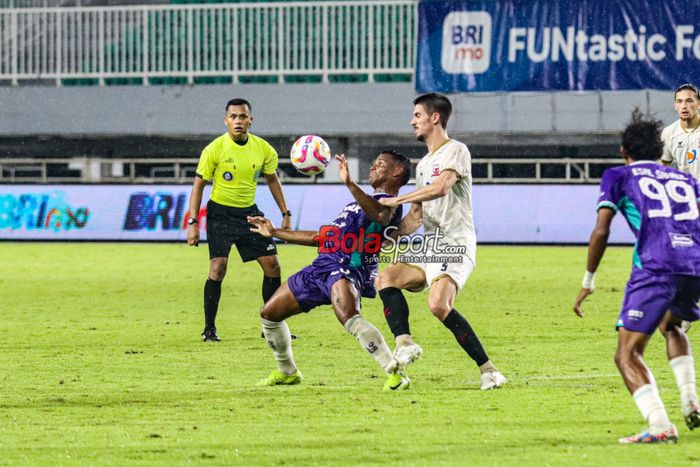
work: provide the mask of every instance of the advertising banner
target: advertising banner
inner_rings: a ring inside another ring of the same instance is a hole
[[[421,0],[419,4],[419,27],[416,66],[416,87],[419,92],[602,90],[674,89],[680,84],[697,81],[700,74],[700,0],[618,0],[614,1],[602,0],[451,0],[443,1]]]
[[[0,185],[0,240],[104,240],[127,241],[185,241],[191,187],[181,185]],[[544,185],[474,185],[473,190],[474,215],[478,241],[482,243],[586,243],[596,219],[595,207],[598,196],[598,186]],[[295,229],[314,230],[331,222],[353,199],[345,185],[286,185],[284,191]],[[267,188],[260,186],[255,203],[276,225],[280,224],[281,214]],[[610,239],[611,243],[633,243],[634,239],[621,216],[616,216]],[[202,240],[206,240],[206,203],[211,189],[207,186],[200,214]],[[371,187],[363,186],[364,191],[371,192]],[[403,187],[406,192],[414,187]]]

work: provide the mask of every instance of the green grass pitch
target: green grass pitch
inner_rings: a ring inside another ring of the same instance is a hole
[[[657,333],[647,351],[647,362],[655,373],[663,399],[681,434],[678,446],[617,446],[617,437],[637,432],[644,425],[613,364],[616,336],[613,328],[631,262],[631,248],[609,248],[597,277],[598,290],[586,303],[587,318],[577,319],[571,309],[585,267],[585,247],[479,247],[478,266],[455,305],[469,319],[496,365],[511,381],[500,391],[478,391],[478,370],[426,307],[426,294],[408,294],[414,338],[424,347],[424,357],[409,369],[415,385],[408,392],[382,393],[384,377],[375,363],[341,327],[328,306],[289,320],[289,326],[301,338],[294,342],[295,357],[306,381],[295,387],[255,388],[254,384],[276,366],[272,355],[259,335],[260,271],[255,262],[244,265],[233,255],[224,284],[218,322],[222,343],[201,343],[202,291],[208,268],[207,249],[171,244],[87,244],[0,243],[0,464],[15,465],[371,465],[688,465],[700,462],[700,434],[687,431],[681,419],[677,389]],[[309,263],[315,254],[312,248],[280,246],[283,278]],[[364,316],[390,337],[378,300],[364,301]],[[690,340],[697,343],[700,329],[693,329]]]

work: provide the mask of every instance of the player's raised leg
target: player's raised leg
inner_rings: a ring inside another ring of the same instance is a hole
[[[403,370],[406,366],[421,357],[422,348],[413,341],[410,331],[409,320],[409,308],[402,291],[403,289],[414,290],[420,290],[424,288],[426,281],[424,272],[420,269],[404,263],[396,263],[383,270],[379,275],[375,284],[383,304],[385,319],[395,338],[396,346],[394,357],[399,370]]]
[[[269,347],[273,352],[279,368],[274,371],[266,378],[257,383],[258,386],[287,385],[300,383],[303,377],[297,368],[293,358],[291,334],[287,325],[284,320],[301,312],[298,302],[290,291],[287,283],[284,283],[263,306],[260,312],[263,332]]]
[[[651,336],[640,332],[630,331],[621,326],[618,330],[618,347],[615,357],[615,362],[627,387],[642,415],[648,424],[648,428],[639,434],[619,439],[621,444],[640,443],[676,442],[678,435],[676,428],[671,422],[659,394],[657,386],[652,374],[643,361],[643,354],[646,346]]]
[[[683,329],[683,320],[674,316],[668,311],[659,327],[666,340],[667,354],[670,365],[674,373],[680,393],[682,414],[688,428],[692,430],[700,426],[700,406],[697,393],[694,360],[689,341]],[[691,302],[691,306],[696,306],[695,302]]]
[[[377,328],[363,318],[360,313],[360,295],[355,286],[348,279],[340,279],[331,287],[331,301],[336,317],[345,328],[348,333],[355,337],[361,346],[390,376],[389,386],[385,385],[385,389],[395,390],[406,389],[410,386],[410,379],[402,373],[396,373],[396,365],[392,363],[393,358],[384,338]]]
[[[481,390],[494,389],[503,386],[508,380],[500,373],[490,360],[478,337],[465,317],[454,308],[454,302],[458,289],[452,278],[448,276],[444,276],[431,283],[428,299],[428,305],[434,316],[440,320],[445,327],[451,331],[462,348],[477,365],[481,372]]]

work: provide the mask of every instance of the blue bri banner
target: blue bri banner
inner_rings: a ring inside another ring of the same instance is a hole
[[[418,92],[592,90],[675,89],[679,84],[700,81],[700,0],[514,0],[442,1],[422,0],[419,4],[419,27],[416,78]]]

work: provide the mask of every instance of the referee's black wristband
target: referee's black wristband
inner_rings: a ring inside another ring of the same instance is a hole
[[[288,211],[282,211],[283,218],[285,216],[290,216],[291,218],[292,214],[290,210],[286,210]]]

